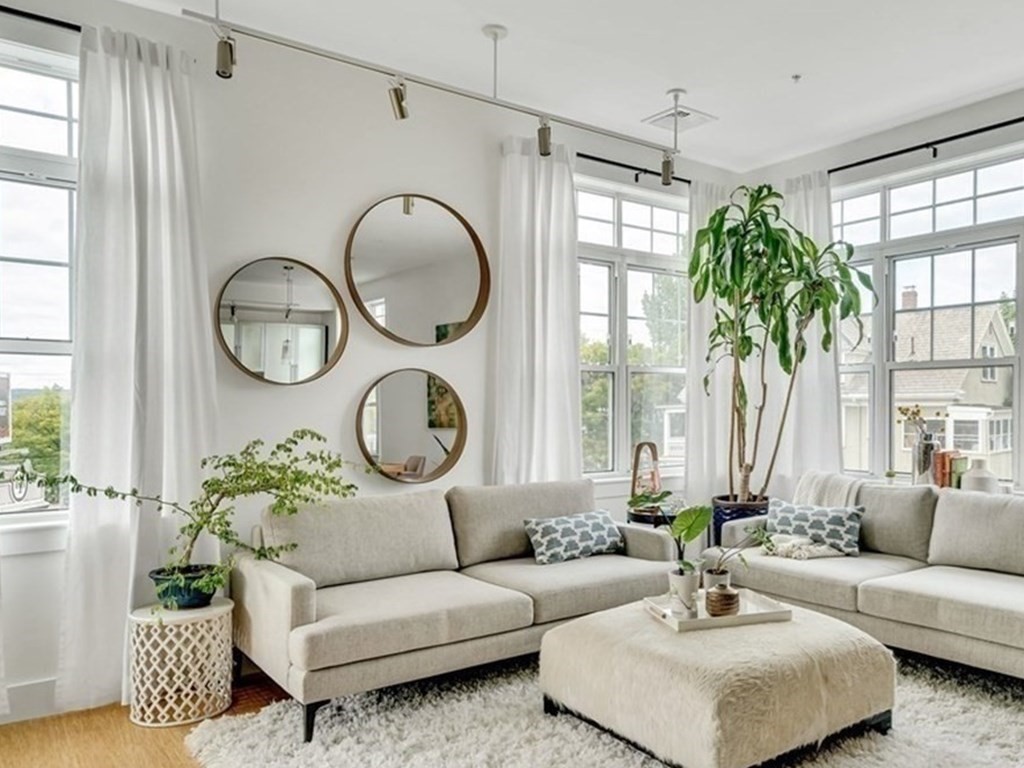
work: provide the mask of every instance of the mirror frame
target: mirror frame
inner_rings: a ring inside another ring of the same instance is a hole
[[[464,337],[473,330],[483,316],[489,300],[491,281],[489,262],[482,242],[470,223],[453,207],[436,198],[426,195],[414,193],[406,193],[388,196],[374,203],[362,213],[353,226],[346,242],[344,264],[347,287],[358,312],[374,330],[395,342],[410,347],[438,347],[452,343]],[[426,343],[409,340],[378,324],[366,307],[358,289],[354,276],[352,266],[354,240],[360,224],[375,208],[389,201],[403,198],[410,197],[429,201],[439,206],[452,216],[462,225],[470,239],[476,254],[480,274],[476,300],[469,315],[456,332],[441,342]]]
[[[224,283],[217,295],[213,309],[214,319],[214,329],[218,344],[233,365],[248,376],[263,383],[280,386],[295,386],[313,381],[325,375],[338,363],[347,345],[349,333],[349,323],[347,311],[340,293],[331,281],[320,271],[306,262],[287,256],[268,256],[247,262],[233,272]],[[312,376],[293,382],[274,381],[257,375],[243,365],[235,356],[232,350],[227,345],[220,327],[220,308],[226,289],[233,279],[249,266],[270,260],[290,263],[309,271],[319,278],[328,289],[337,306],[340,317],[340,327],[338,341],[334,351],[323,366]]]
[[[422,368],[409,367],[392,370],[382,375],[373,381],[365,391],[360,401],[356,415],[356,434],[358,446],[367,464],[374,469],[376,474],[391,481],[407,484],[419,484],[435,481],[452,470],[461,458],[467,441],[468,427],[465,408],[457,392],[445,378],[431,371]],[[363,415],[368,398],[375,388],[390,376],[404,372],[416,372],[439,379],[446,385],[453,398],[461,428],[456,431],[456,438],[445,459],[433,472],[414,479],[407,479],[398,477],[383,471],[378,463],[374,460],[367,447],[363,430]]]

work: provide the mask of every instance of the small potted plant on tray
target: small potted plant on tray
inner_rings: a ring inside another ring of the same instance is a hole
[[[270,509],[275,515],[294,515],[302,504],[316,504],[329,497],[347,497],[355,494],[356,486],[342,478],[341,471],[345,463],[336,453],[317,447],[302,448],[303,443],[326,443],[326,438],[311,430],[299,428],[264,454],[262,440],[252,440],[236,453],[210,456],[201,460],[200,466],[211,474],[202,482],[198,495],[187,504],[167,500],[134,488],[127,491],[90,485],[71,475],[35,477],[36,483],[52,491],[66,485],[71,492],[117,500],[133,500],[137,506],[152,505],[158,512],[169,508],[184,519],[167,565],[149,572],[161,604],[170,609],[202,607],[209,604],[215,592],[227,583],[233,564],[232,555],[219,563],[192,563],[193,552],[201,534],[209,534],[230,547],[254,553],[257,558],[272,559],[295,548],[294,543],[278,546],[252,546],[241,540],[234,528],[235,500],[246,497],[267,496],[272,499]]]
[[[691,506],[679,511],[669,525],[669,530],[677,549],[677,567],[669,572],[670,593],[674,599],[678,599],[686,611],[692,616],[696,616],[696,595],[700,586],[700,560],[690,561],[685,558],[685,550],[686,544],[694,541],[706,530],[712,520],[712,508],[708,506]]]

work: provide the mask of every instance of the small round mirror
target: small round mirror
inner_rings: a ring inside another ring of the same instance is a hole
[[[362,215],[351,231],[346,248],[345,263],[347,283],[358,310],[375,329],[392,340],[410,346],[431,346],[453,342],[466,334],[477,324],[486,306],[490,287],[489,267],[482,243],[470,224],[455,210],[441,201],[421,195],[405,194],[386,198],[375,204]]]
[[[259,380],[279,384],[295,384],[307,382],[322,376],[336,364],[346,344],[348,331],[347,319],[340,295],[323,274],[307,264],[287,257],[270,257],[248,263],[235,272],[224,285],[217,300],[217,323],[220,345],[234,364],[247,374]]]
[[[431,481],[447,473],[459,460],[466,441],[466,417],[462,402],[450,384],[437,375],[421,369],[402,369],[385,375],[374,382],[363,396],[357,415],[357,436],[360,449],[365,459],[385,477],[401,482],[418,483]]]

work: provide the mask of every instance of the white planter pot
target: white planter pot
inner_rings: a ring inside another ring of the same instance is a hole
[[[669,572],[669,590],[671,598],[670,604],[674,613],[696,618],[697,614],[697,595],[700,585],[700,572],[694,572],[680,574],[677,569]]]
[[[969,470],[961,477],[961,489],[992,493],[996,493],[1000,491],[998,479],[994,474],[987,469],[987,461],[983,459],[973,459]]]
[[[731,573],[727,570],[723,573],[719,574],[713,573],[706,569],[703,574],[703,584],[705,591],[711,590],[716,586],[720,584],[727,586],[731,586]]]

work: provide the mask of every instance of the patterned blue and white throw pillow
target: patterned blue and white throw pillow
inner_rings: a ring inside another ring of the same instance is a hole
[[[624,543],[621,533],[609,513],[603,509],[591,512],[559,517],[530,519],[524,521],[527,533],[532,543],[537,564],[557,563],[598,554],[618,553],[623,549]]]
[[[778,533],[809,538],[816,543],[828,545],[847,555],[859,556],[859,537],[864,507],[822,507],[788,502],[781,499],[771,498],[769,505],[766,529],[768,534]]]

